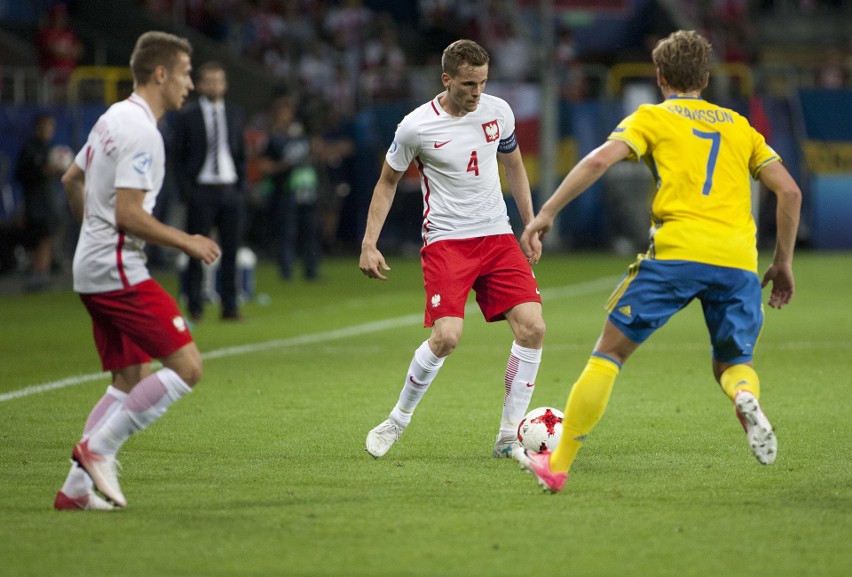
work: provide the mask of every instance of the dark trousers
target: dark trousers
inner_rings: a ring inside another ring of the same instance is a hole
[[[216,227],[218,235],[218,242],[221,248],[220,277],[221,281],[220,296],[223,315],[235,314],[238,310],[236,283],[236,254],[242,239],[242,233],[245,203],[242,192],[234,185],[196,185],[192,191],[187,208],[187,222],[186,231],[190,234],[210,235],[211,230]],[[199,315],[203,312],[203,296],[202,292],[203,276],[200,260],[191,258],[187,270],[187,287],[188,307],[190,314]]]
[[[319,235],[317,208],[315,203],[305,204],[297,203],[293,194],[289,193],[278,193],[275,197],[275,229],[274,236],[275,240],[276,258],[281,276],[286,279],[292,279],[294,264],[297,256],[300,252],[304,262],[304,277],[312,280],[318,278],[321,250],[321,245]]]

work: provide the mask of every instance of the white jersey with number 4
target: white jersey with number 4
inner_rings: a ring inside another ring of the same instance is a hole
[[[477,109],[461,117],[453,116],[444,111],[439,102],[440,95],[409,113],[398,125],[394,141],[386,155],[387,162],[395,170],[404,172],[412,161],[419,171],[424,207],[422,230],[424,244],[447,239],[462,239],[509,233],[512,231],[501,187],[496,152],[509,153],[516,148],[514,115],[508,103],[494,96],[482,94]]]
[[[119,230],[116,224],[116,189],[121,188],[145,190],[143,209],[150,214],[153,209],[165,175],[165,155],[163,139],[157,127],[157,121],[148,103],[135,93],[128,98],[111,106],[99,119],[91,131],[85,144],[74,160],[85,172],[85,202],[84,215],[73,263],[74,291],[81,293],[100,293],[118,290],[132,286],[150,278],[143,249],[145,244],[142,240]]]

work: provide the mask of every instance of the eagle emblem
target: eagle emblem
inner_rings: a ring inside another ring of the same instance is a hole
[[[498,140],[500,136],[499,126],[496,119],[489,122],[481,124],[487,141],[488,142],[493,142]]]

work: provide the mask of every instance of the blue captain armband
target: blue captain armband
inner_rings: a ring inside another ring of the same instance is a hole
[[[498,152],[503,153],[510,153],[514,151],[518,145],[517,139],[514,131],[510,136],[504,139],[500,140],[498,147]]]

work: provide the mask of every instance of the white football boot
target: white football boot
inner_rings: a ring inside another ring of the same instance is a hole
[[[90,450],[88,446],[89,439],[85,439],[76,445],[71,456],[86,472],[92,479],[100,492],[118,507],[124,507],[128,504],[119,486],[117,469],[118,463],[115,457],[100,454]]]
[[[103,499],[92,491],[90,491],[86,494],[79,497],[70,497],[60,490],[56,496],[54,504],[54,509],[59,510],[100,510],[109,511],[117,509],[111,503]]]
[[[369,432],[366,439],[366,445],[365,450],[376,459],[386,454],[391,447],[400,437],[405,429],[390,419],[387,419]]]
[[[495,458],[512,458],[512,451],[516,448],[522,448],[516,434],[512,433],[505,435],[502,432],[497,434],[496,440],[492,452],[492,456]]]
[[[756,397],[750,392],[742,390],[738,392],[734,400],[738,417],[746,432],[750,447],[760,463],[766,465],[771,464],[775,461],[777,454],[777,440],[772,426],[761,409]]]

